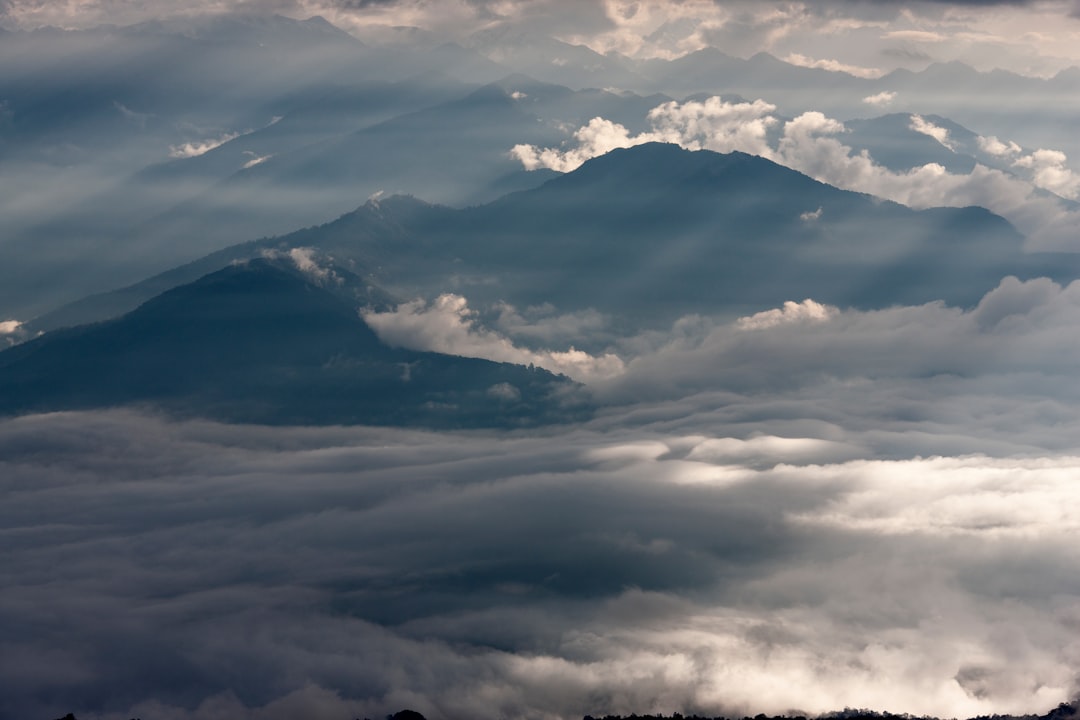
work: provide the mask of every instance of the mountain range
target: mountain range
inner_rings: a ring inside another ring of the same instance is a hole
[[[176,285],[263,252],[310,248],[338,263],[348,264],[399,299],[457,291],[480,303],[508,302],[521,307],[551,302],[563,310],[593,308],[622,318],[633,328],[662,325],[690,313],[733,314],[808,298],[841,306],[875,308],[940,300],[959,306],[972,306],[1005,275],[1070,279],[1080,272],[1078,257],[1069,253],[1025,253],[1020,234],[1005,220],[981,208],[940,208],[918,211],[867,195],[838,189],[757,156],[685,150],[672,145],[646,144],[597,157],[574,171],[484,205],[457,210],[401,195],[372,201],[330,223],[285,235],[236,245],[124,289],[87,298],[43,315],[27,326],[35,332],[107,318]]]
[[[584,417],[588,403],[575,395],[572,382],[542,370],[387,347],[369,328],[358,312],[386,312],[405,300],[458,292],[480,311],[547,306],[559,312],[598,312],[609,319],[609,334],[628,336],[665,327],[691,314],[733,317],[807,298],[834,305],[867,309],[939,301],[970,308],[1006,275],[1067,280],[1080,276],[1076,255],[1023,252],[1022,238],[1008,222],[979,207],[918,210],[827,185],[765,159],[741,153],[723,154],[655,143],[613,151],[533,189],[517,192],[485,205],[458,210],[403,196],[374,200],[330,223],[287,235],[236,245],[119,291],[93,296],[41,317],[26,329],[40,337],[0,353],[0,411],[10,413],[124,405],[151,405],[173,413],[261,423],[373,423],[435,426],[514,425]],[[603,351],[606,333],[576,339],[579,347]]]
[[[978,163],[1017,173],[1008,160],[981,153],[971,142],[952,151],[906,129],[903,116],[933,108],[938,119],[1032,147],[1073,149],[1074,133],[1066,120],[1078,73],[1066,70],[1049,79],[979,72],[958,63],[931,65],[919,72],[897,71],[876,79],[792,64],[763,53],[742,59],[709,47],[672,60],[635,60],[531,33],[485,30],[456,45],[405,27],[361,41],[318,17],[305,20],[255,15],[176,19],[75,31],[52,28],[4,34],[0,47],[0,190],[0,317],[25,319],[87,294],[131,282],[243,240],[288,232],[344,214],[378,192],[403,193],[458,207],[488,203],[508,192],[536,187],[551,176],[551,171],[526,173],[508,151],[518,143],[557,148],[593,117],[605,117],[635,133],[647,129],[647,112],[665,102],[706,95],[765,100],[778,106],[780,120],[811,108],[846,120],[850,131],[841,140],[891,168],[930,160],[958,173]],[[1006,88],[1015,102],[971,111],[972,88]],[[895,92],[890,119],[868,118],[867,96]],[[1023,109],[1041,97],[1054,97],[1053,112],[1032,114]]]

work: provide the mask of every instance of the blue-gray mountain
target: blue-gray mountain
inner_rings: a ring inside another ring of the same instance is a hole
[[[1047,276],[1063,282],[1080,276],[1080,255],[1024,252],[1021,235],[1005,220],[981,208],[942,208],[919,211],[862,194],[840,190],[759,157],[738,153],[690,152],[671,145],[651,144],[611,152],[535,189],[511,194],[487,205],[457,210],[402,196],[373,201],[331,223],[281,237],[238,245],[118,292],[93,297],[41,317],[31,328],[41,330],[110,317],[171,287],[271,249],[312,248],[404,299],[453,291],[466,295],[475,306],[505,301],[520,307],[549,302],[561,310],[594,308],[619,319],[627,332],[663,325],[690,313],[729,315],[750,312],[805,298],[842,306],[873,308],[938,301],[970,307],[1009,274],[1024,278]]]
[[[281,262],[256,259],[209,274],[193,283],[169,290],[118,319],[50,333],[0,354],[0,414],[139,405],[164,410],[175,415],[272,424],[375,424],[438,427],[513,426],[581,417],[582,407],[573,408],[574,383],[543,370],[481,360],[390,348],[381,342],[350,305]]]

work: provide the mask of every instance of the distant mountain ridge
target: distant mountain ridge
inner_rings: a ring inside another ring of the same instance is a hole
[[[107,317],[107,313],[234,260],[254,256],[269,249],[313,248],[342,264],[355,263],[374,283],[400,298],[435,295],[453,289],[481,302],[509,302],[523,307],[546,302],[564,309],[592,308],[644,322],[667,323],[684,314],[753,311],[808,297],[831,304],[867,308],[940,301],[970,307],[1007,275],[1068,280],[1080,276],[1080,256],[1024,253],[1021,236],[1007,221],[981,208],[940,208],[921,211],[833,187],[762,158],[739,153],[691,152],[672,145],[649,144],[611,152],[530,190],[513,193],[486,205],[456,210],[405,197],[374,200],[328,224],[280,237],[236,246],[142,284],[64,309],[30,326],[34,330],[56,328],[72,317],[80,322]]]

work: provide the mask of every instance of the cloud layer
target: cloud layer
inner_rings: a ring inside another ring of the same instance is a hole
[[[231,12],[276,12],[300,18],[318,14],[372,42],[386,41],[388,28],[410,26],[436,32],[440,37],[464,40],[475,32],[512,25],[536,33],[552,34],[568,42],[584,44],[601,53],[615,51],[638,57],[675,57],[712,45],[744,58],[762,50],[795,60],[800,64],[871,77],[898,66],[922,67],[932,61],[961,60],[985,69],[999,67],[1046,75],[1080,59],[1074,40],[1075,16],[1068,2],[967,2],[936,0],[900,4],[883,2],[853,3],[846,0],[817,0],[797,3],[699,0],[578,0],[574,2],[559,0],[381,0],[372,3],[349,0],[201,0],[182,4],[141,0],[6,0],[0,4],[0,24],[12,27],[62,26],[81,27],[103,23],[126,24],[177,15]]]
[[[816,713],[850,706],[951,717],[1046,710],[1077,692],[1080,555],[1076,549],[1080,421],[1074,382],[1080,286],[1006,279],[969,312],[934,304],[869,312],[841,311],[805,299],[731,321],[686,317],[669,330],[623,341],[624,373],[589,385],[606,404],[592,423],[542,432],[441,434],[372,428],[264,428],[181,421],[122,411],[31,416],[0,422],[0,533],[5,581],[0,589],[0,716],[198,719],[375,717],[409,706],[431,717],[577,717],[611,712]],[[407,306],[390,331],[434,341],[523,353],[481,326],[462,298],[449,296],[432,305]],[[555,337],[575,323],[592,326],[602,318],[549,314],[546,326],[505,307],[495,322]]]

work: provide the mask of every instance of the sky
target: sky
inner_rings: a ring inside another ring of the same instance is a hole
[[[927,302],[844,308],[816,296],[698,308],[659,323],[576,304],[558,293],[537,304],[490,298],[497,281],[457,266],[445,279],[403,282],[398,305],[357,310],[387,345],[516,363],[534,364],[578,381],[575,391],[596,409],[589,421],[533,429],[438,431],[382,427],[266,427],[167,416],[150,406],[0,417],[0,718],[61,717],[70,711],[82,720],[371,719],[411,707],[431,719],[578,718],[632,712],[815,715],[850,708],[955,718],[1044,712],[1080,696],[1080,279],[996,277],[967,306],[940,300],[955,284],[978,282],[986,255],[911,272],[876,233],[832,212],[750,187],[758,204],[784,208],[805,237],[866,236],[867,257],[899,262],[898,276],[924,283]],[[128,282],[239,241],[331,220],[316,213],[361,206],[377,218],[393,192],[439,191],[467,205],[470,182],[488,191],[576,170],[612,150],[666,141],[694,151],[751,153],[842,189],[920,210],[978,205],[1003,216],[1009,251],[1080,253],[1080,148],[1072,99],[1030,92],[1022,100],[977,89],[970,97],[941,98],[930,91],[859,91],[845,100],[862,118],[904,113],[857,135],[858,120],[815,106],[790,107],[818,89],[795,88],[785,97],[673,93],[648,100],[611,88],[480,91],[476,80],[428,75],[446,39],[496,54],[550,37],[639,60],[671,60],[710,46],[744,59],[764,50],[790,63],[870,80],[953,60],[1044,79],[1080,62],[1080,2],[715,2],[711,0],[0,0],[0,27],[72,29],[160,20],[183,34],[205,15],[320,15],[400,64],[363,77],[377,92],[307,93],[309,76],[338,89],[356,68],[342,61],[347,73],[319,75],[355,48],[311,51],[293,64],[243,47],[221,68],[150,51],[137,57],[168,81],[107,54],[95,68],[119,68],[85,125],[48,124],[21,149],[0,144],[0,251],[11,277],[38,261],[26,293],[46,288],[53,261],[66,299]],[[318,286],[339,282],[331,252],[317,246],[325,227],[262,252],[292,263]],[[13,103],[22,76],[0,66],[0,140],[31,109],[38,87]],[[19,298],[19,313],[0,314],[0,348],[30,340],[34,314],[46,303]],[[100,90],[41,41],[41,75]],[[632,296],[667,259],[660,250],[611,285]],[[263,222],[205,240],[204,231],[249,212]],[[726,238],[726,228],[656,227],[707,241]],[[398,158],[414,174],[352,175]],[[342,223],[350,241],[382,226]],[[928,159],[892,168],[885,155]],[[338,172],[323,187],[308,171]],[[151,235],[156,225],[176,225],[175,235]],[[119,226],[136,231],[108,246]]]
[[[460,41],[479,31],[511,24],[515,29],[546,34],[602,52],[614,51],[640,58],[657,57],[672,58],[711,45],[743,58],[761,50],[798,63],[874,75],[900,67],[919,67],[935,61],[961,60],[981,69],[1001,68],[1044,77],[1080,61],[1080,10],[1071,0],[932,2],[894,2],[890,0],[829,0],[821,2],[726,2],[715,0],[197,0],[183,4],[181,14],[272,11],[300,19],[318,14],[364,38],[378,39],[378,27],[412,26]],[[0,27],[27,28],[42,26],[85,27],[103,23],[128,24],[179,13],[175,3],[135,0],[6,0],[0,4]]]

